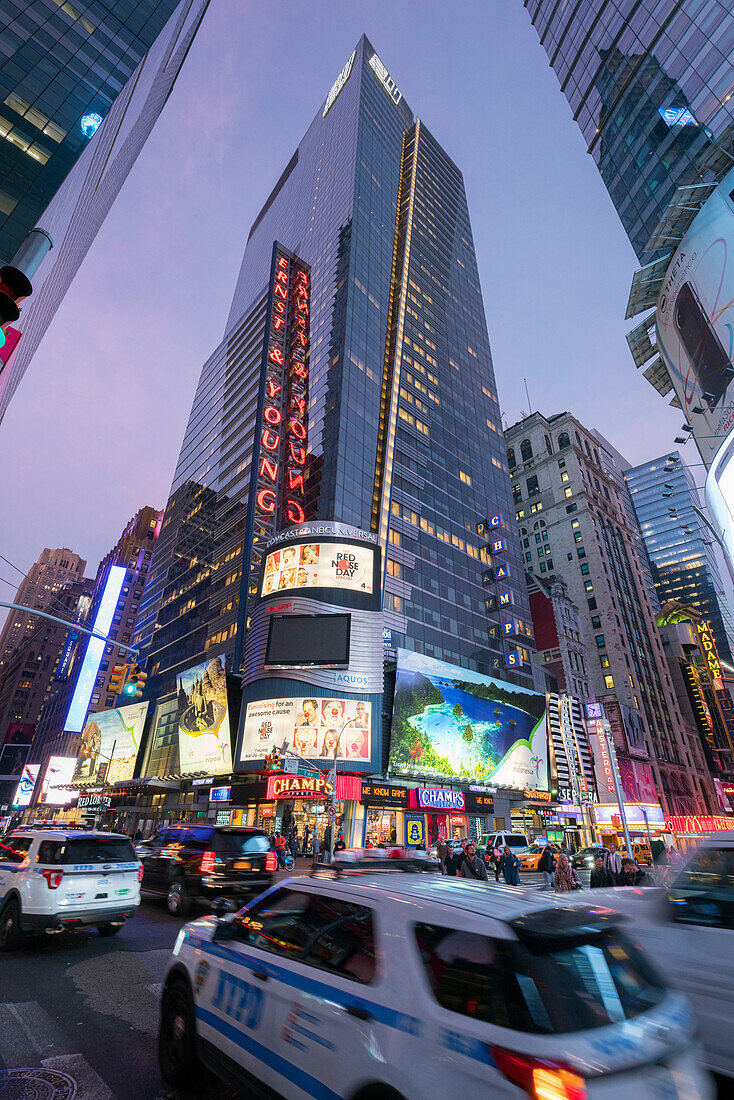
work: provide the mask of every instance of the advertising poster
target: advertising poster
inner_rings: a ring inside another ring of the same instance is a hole
[[[112,784],[129,780],[133,777],[136,760],[142,737],[148,706],[148,701],[131,704],[120,708],[101,711],[90,715],[81,736],[80,750],[72,779],[75,784],[88,783],[92,785],[101,782]]]
[[[706,466],[710,465],[718,449],[734,424],[734,394],[732,364],[734,354],[734,169],[725,177],[703,206],[671,259],[657,302],[656,328],[658,348],[667,367],[686,422],[693,426],[693,434]]]
[[[77,792],[71,789],[67,784],[71,784],[76,764],[76,757],[51,756],[42,784],[40,796],[38,802],[48,805],[57,806],[65,806],[69,804]]]
[[[265,596],[289,589],[334,588],[371,594],[373,589],[374,550],[365,546],[334,543],[310,543],[296,546],[285,546],[266,555],[261,594]]]
[[[645,804],[658,804],[659,800],[651,767],[644,762],[618,757],[617,761],[625,802]]]
[[[226,657],[218,656],[191,668],[178,676],[178,718],[180,769],[183,774],[199,772],[211,775],[230,773],[232,769],[231,739],[226,679]]]
[[[21,808],[29,806],[38,776],[40,769],[40,764],[26,764],[23,769],[20,781],[17,788],[13,802],[13,807]]]
[[[20,777],[29,754],[31,746],[29,744],[21,745],[13,745],[5,744],[0,751],[0,776],[5,777]]]
[[[335,746],[339,743],[338,760],[366,762],[371,758],[371,703],[358,700],[295,697],[284,699],[255,701],[247,704],[241,754],[241,760],[260,760],[275,748],[281,748],[284,742],[296,753],[311,760],[333,760]]]
[[[388,771],[397,775],[428,775],[440,778],[465,778],[518,788],[548,789],[548,761],[545,696],[429,657],[399,649]]]

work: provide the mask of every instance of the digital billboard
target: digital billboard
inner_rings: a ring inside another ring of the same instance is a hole
[[[71,802],[76,792],[67,785],[72,782],[76,761],[76,757],[51,756],[43,779],[40,796],[37,802],[48,805],[59,806],[66,806]]]
[[[31,800],[40,769],[40,764],[26,764],[23,769],[20,781],[17,788],[12,805],[17,808],[26,807],[30,805]]]
[[[732,168],[702,207],[670,260],[658,299],[656,315],[657,346],[666,365],[685,419],[690,426],[705,465],[709,467],[721,444],[734,426],[734,395],[732,361],[734,354],[734,172]]]
[[[203,772],[210,775],[230,773],[232,769],[231,739],[226,677],[226,658],[222,655],[201,663],[178,675],[178,720],[180,771],[184,774]]]
[[[19,744],[15,745],[5,744],[0,751],[0,777],[20,777],[29,754],[31,746],[28,744]]]
[[[337,760],[365,763],[371,758],[371,703],[367,701],[302,696],[298,697],[253,701],[247,704],[240,757],[242,761],[262,759],[275,748],[281,748],[284,743],[300,756],[313,760],[333,760],[335,745],[339,744]]]
[[[334,542],[311,542],[293,546],[285,546],[269,553],[266,558],[262,582],[262,597],[287,590],[300,589],[306,592],[315,588],[341,589],[369,594],[373,593],[374,549],[367,546]]]
[[[82,730],[94,687],[105,644],[104,637],[90,637],[64,725],[64,731],[78,732]],[[126,575],[126,568],[113,565],[110,569],[93,624],[91,629],[98,635],[107,636],[110,628],[120,592]]]
[[[529,690],[419,654],[399,649],[388,771],[394,775],[418,775],[442,778],[464,778],[517,788],[548,789],[548,761],[545,695]]]
[[[137,755],[141,742],[148,706],[147,701],[91,714],[82,733],[80,748],[72,780],[76,784],[88,783],[92,785],[100,782],[111,783],[127,781],[133,777]]]

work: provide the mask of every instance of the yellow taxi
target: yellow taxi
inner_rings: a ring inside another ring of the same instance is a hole
[[[538,871],[540,859],[544,850],[547,845],[533,844],[526,849],[518,854],[518,858],[523,871]],[[557,857],[560,852],[560,846],[555,843],[551,842],[548,846],[555,855]]]

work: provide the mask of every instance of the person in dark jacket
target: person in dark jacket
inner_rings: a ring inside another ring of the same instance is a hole
[[[499,869],[503,874],[506,884],[513,885],[520,885],[519,873],[520,863],[518,858],[511,850],[506,844],[500,862]]]
[[[542,890],[553,888],[556,863],[555,855],[550,845],[546,844],[541,855],[538,865],[538,869],[543,873],[544,878],[543,885],[539,888]]]
[[[622,871],[616,885],[623,886],[644,887],[652,884],[651,876],[641,870],[633,859],[629,858],[625,858],[622,862]]]
[[[616,883],[612,875],[606,865],[603,855],[598,855],[595,860],[595,867],[592,869],[590,877],[590,888],[609,888],[614,887]]]
[[[459,876],[460,869],[465,857],[464,851],[459,845],[449,847],[446,862],[446,875],[453,877]]]
[[[484,860],[476,855],[474,846],[471,844],[467,844],[459,873],[459,878],[488,881],[488,877]]]

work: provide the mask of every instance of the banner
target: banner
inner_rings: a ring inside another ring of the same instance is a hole
[[[18,785],[12,805],[16,808],[26,807],[30,805],[31,800],[40,769],[40,764],[26,764],[23,769],[20,781]]]
[[[70,757],[51,756],[43,780],[38,805],[43,804],[57,806],[67,806],[76,793],[66,785],[71,783],[76,763],[76,758]]]
[[[374,550],[369,547],[352,544],[327,543],[309,543],[293,546],[286,546],[267,555],[262,585],[262,595],[266,596],[288,589],[334,588],[371,594],[373,589]]]
[[[428,657],[399,649],[388,771],[392,774],[466,778],[522,789],[526,787],[548,789],[548,761],[545,695]]]
[[[371,756],[371,703],[355,700],[297,697],[256,701],[247,704],[242,743],[241,761],[261,759],[275,748],[281,748],[284,742],[297,754],[310,760],[333,760],[335,746],[339,744],[337,760],[366,762]]]
[[[225,667],[226,657],[222,655],[197,665],[178,676],[178,718],[180,770],[183,775],[203,771],[206,775],[226,774],[232,771],[231,739]]]
[[[73,776],[73,783],[95,785],[102,782],[112,784],[129,780],[133,777],[138,751],[140,746],[149,704],[145,701],[95,713],[90,716],[82,732],[79,752]]]

